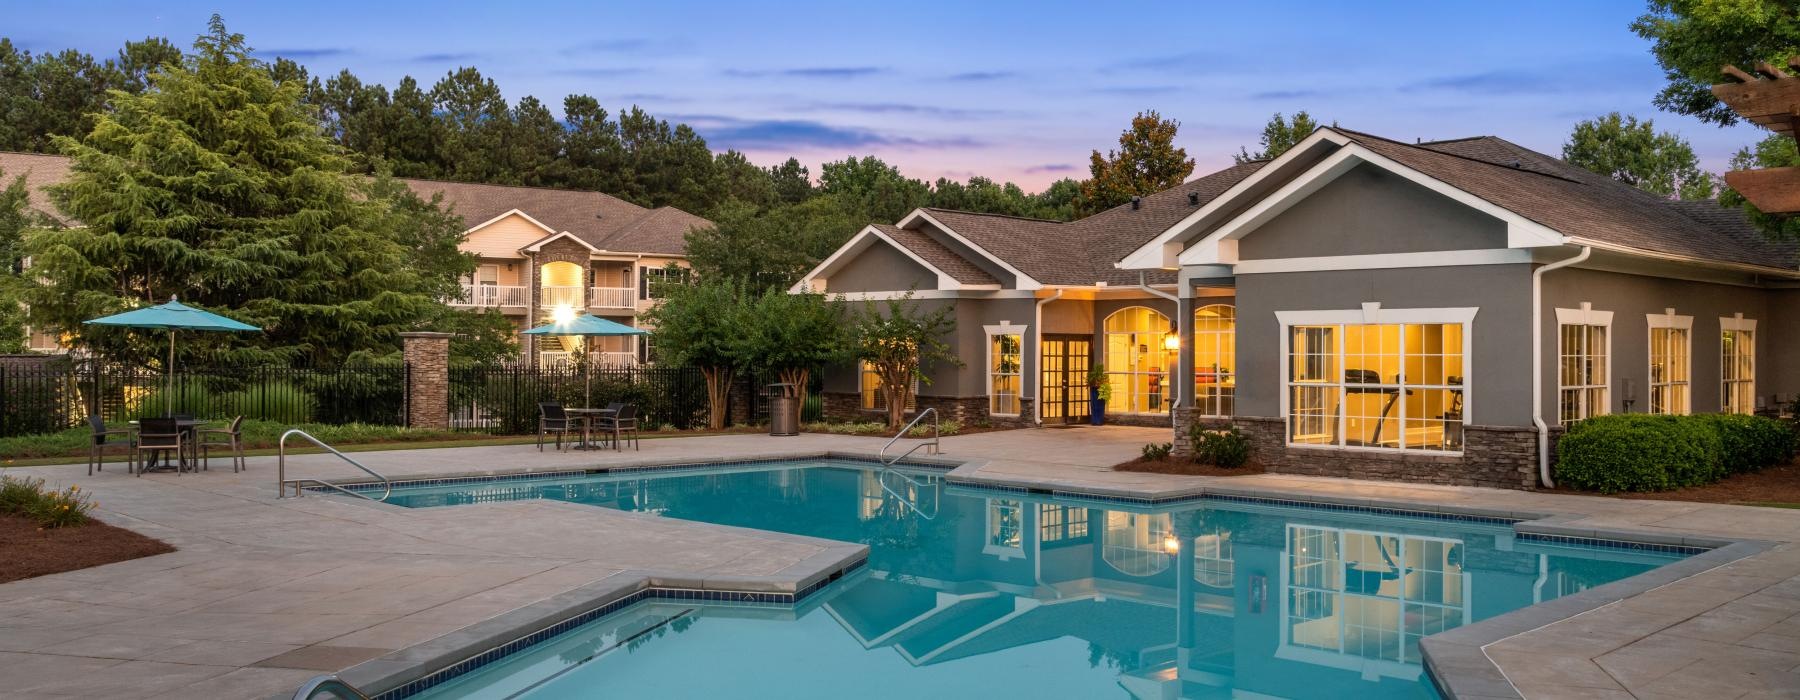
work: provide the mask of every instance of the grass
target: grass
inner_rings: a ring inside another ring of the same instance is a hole
[[[248,456],[274,456],[279,435],[288,428],[300,428],[345,453],[407,449],[427,449],[457,447],[536,444],[536,437],[531,435],[496,436],[487,434],[360,424],[336,425],[298,425],[246,420],[243,427]],[[0,454],[8,455],[0,467],[20,467],[64,464],[85,459],[90,431],[85,427],[46,435],[0,438]],[[736,426],[720,431],[696,430],[663,430],[642,432],[642,439],[752,433],[764,429],[748,426]],[[289,454],[308,454],[322,451],[302,441],[290,440]],[[108,463],[125,463],[127,456],[114,452],[105,456]]]

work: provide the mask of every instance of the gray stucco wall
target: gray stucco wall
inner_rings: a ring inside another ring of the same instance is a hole
[[[1280,355],[1281,330],[1275,311],[1359,309],[1364,302],[1379,302],[1384,309],[1417,308],[1479,307],[1471,332],[1473,351],[1469,366],[1467,411],[1471,424],[1494,426],[1531,426],[1530,377],[1530,266],[1525,264],[1242,275],[1237,278],[1239,380],[1236,397],[1237,416],[1281,417],[1280,398],[1285,379],[1285,360]]]
[[[884,243],[876,243],[855,256],[827,279],[827,294],[876,291],[904,291],[914,289],[936,289],[937,276],[901,252]]]
[[[1612,412],[1624,412],[1628,381],[1636,412],[1648,412],[1648,314],[1660,314],[1672,307],[1678,315],[1692,316],[1691,410],[1696,413],[1721,411],[1721,318],[1742,312],[1747,319],[1756,319],[1757,396],[1766,397],[1773,392],[1792,393],[1799,387],[1789,373],[1800,368],[1785,367],[1776,340],[1784,329],[1796,329],[1800,316],[1792,311],[1792,302],[1800,302],[1793,291],[1774,292],[1756,288],[1669,279],[1581,269],[1567,269],[1548,272],[1543,279],[1545,376],[1544,380],[1545,416],[1553,425],[1558,415],[1557,332],[1556,308],[1579,308],[1582,301],[1591,303],[1593,309],[1613,312],[1610,377]],[[1783,305],[1771,303],[1771,294],[1786,294],[1790,303],[1780,315],[1771,314]]]
[[[919,394],[923,396],[958,397],[982,396],[986,394],[987,325],[998,325],[1003,319],[1020,328],[1017,332],[1024,337],[1022,376],[1025,395],[1033,395],[1038,362],[1031,326],[1035,302],[1031,299],[921,299],[913,302],[921,315],[948,306],[954,306],[956,326],[947,341],[951,349],[964,363],[960,367],[947,363],[937,363],[925,368],[930,381],[921,383]],[[824,373],[825,392],[850,393],[859,391],[859,378],[854,366],[831,368]]]
[[[1240,259],[1260,259],[1502,248],[1506,247],[1506,224],[1403,178],[1367,164],[1354,168],[1241,239],[1238,250]]]
[[[1780,394],[1783,400],[1793,400],[1800,391],[1800,342],[1800,288],[1768,291],[1768,304],[1773,327],[1767,331],[1759,333],[1758,350],[1764,377],[1768,377],[1768,388],[1759,387],[1758,393],[1766,396],[1772,393]]]

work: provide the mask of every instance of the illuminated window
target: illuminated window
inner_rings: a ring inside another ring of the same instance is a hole
[[[1017,500],[995,499],[987,499],[987,537],[983,552],[1003,555],[1023,553],[1023,503]]]
[[[1207,305],[1196,310],[1194,324],[1195,411],[1198,415],[1228,417],[1233,414],[1236,375],[1235,356],[1235,307],[1228,305]]]
[[[861,408],[865,410],[886,410],[887,406],[886,394],[880,376],[871,363],[864,361],[859,363],[861,380],[860,384]],[[918,380],[915,376],[908,396],[905,410],[910,412],[917,409],[917,400]]]
[[[1084,508],[1046,504],[1042,504],[1039,508],[1040,541],[1046,544],[1085,538],[1088,533],[1088,510]]]
[[[1559,321],[1558,343],[1559,365],[1559,420],[1565,424],[1610,412],[1610,395],[1607,377],[1609,369],[1611,312],[1593,310],[1590,305],[1584,303],[1580,309],[1556,309]]]
[[[1165,571],[1173,559],[1164,541],[1172,535],[1170,514],[1142,514],[1119,512],[1108,512],[1103,535],[1102,559],[1120,573],[1135,576],[1149,576]]]
[[[1166,400],[1169,374],[1176,362],[1176,350],[1167,346],[1171,328],[1168,317],[1151,309],[1143,307],[1130,307],[1114,313],[1105,320],[1106,351],[1105,364],[1112,390],[1108,410],[1120,413],[1160,413],[1169,409]]]
[[[1666,314],[1653,314],[1648,316],[1650,335],[1649,359],[1650,393],[1650,413],[1684,415],[1691,411],[1691,340],[1692,316],[1676,316],[1671,309]]]
[[[1194,577],[1197,582],[1211,587],[1228,588],[1232,586],[1234,573],[1234,562],[1230,537],[1229,533],[1220,532],[1214,534],[1202,535],[1193,540],[1195,563]]]
[[[1000,415],[1018,415],[1021,410],[1020,406],[1022,355],[1022,334],[990,331],[988,354],[988,393],[990,401],[989,413]]]
[[[1721,375],[1722,379],[1721,410],[1726,413],[1751,414],[1755,412],[1755,320],[1743,319],[1741,315],[1730,318],[1721,318]]]
[[[1465,327],[1459,323],[1392,323],[1388,324],[1325,324],[1291,325],[1287,330],[1288,352],[1288,441],[1292,444],[1457,452],[1462,446]]]
[[[1468,623],[1467,580],[1463,571],[1463,543],[1453,540],[1382,533],[1289,525],[1284,576],[1282,645],[1384,661],[1418,663],[1418,639]]]

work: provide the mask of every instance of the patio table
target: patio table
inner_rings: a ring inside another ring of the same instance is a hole
[[[591,440],[591,430],[594,418],[602,417],[616,413],[613,409],[601,408],[564,408],[565,413],[572,418],[580,419],[583,427],[581,444],[577,445],[576,449],[588,450],[595,449],[603,449],[603,447],[595,447]]]
[[[176,419],[178,429],[183,435],[183,445],[192,445],[197,438],[198,429],[208,424],[209,421],[197,419]],[[168,469],[179,469],[179,463],[173,464],[166,463],[166,458],[158,457],[163,462],[156,464],[147,464],[141,467],[141,471]],[[139,426],[139,421],[133,420],[128,422],[135,429]]]

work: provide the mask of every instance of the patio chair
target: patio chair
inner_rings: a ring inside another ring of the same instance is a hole
[[[104,467],[103,456],[106,450],[118,448],[128,457],[127,469],[129,474],[133,470],[132,460],[135,456],[135,446],[134,431],[127,429],[107,429],[103,417],[96,415],[88,415],[88,422],[92,430],[92,434],[88,456],[88,474],[91,476],[97,468],[103,472]],[[124,437],[122,441],[107,442],[110,436]]]
[[[555,433],[555,448],[560,451],[564,449],[564,439],[579,429],[578,420],[569,417],[560,403],[545,402],[538,404],[540,415],[537,442],[538,449],[542,452],[545,434]]]
[[[637,416],[637,408],[635,404],[625,404],[614,413],[609,416],[604,416],[599,419],[599,426],[602,431],[609,436],[615,449],[622,449],[621,441],[628,432],[634,444],[634,450],[641,449],[639,438],[639,422]]]
[[[197,446],[202,454],[200,461],[203,469],[209,466],[211,448],[224,448],[231,457],[234,474],[247,468],[242,438],[241,427],[244,417],[240,415],[233,419],[227,428],[218,428],[199,430],[197,437]]]
[[[141,420],[136,447],[138,458],[137,474],[141,476],[159,453],[167,453],[178,474],[186,469],[188,442],[185,435],[174,418],[147,418]]]

